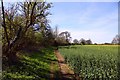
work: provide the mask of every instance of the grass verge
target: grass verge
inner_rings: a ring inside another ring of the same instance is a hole
[[[25,79],[24,80],[28,79],[31,80],[49,80],[50,78],[50,67],[51,61],[56,61],[56,58],[53,52],[53,49],[49,48],[50,49],[46,48],[48,49],[43,49],[36,52],[30,52],[32,53],[24,52],[22,50],[22,54],[20,54],[18,55],[20,59],[20,63],[22,64],[18,64],[8,67],[7,67],[3,70],[3,74],[2,77],[3,75],[3,80],[11,80],[15,79],[19,80],[23,79],[21,80]]]

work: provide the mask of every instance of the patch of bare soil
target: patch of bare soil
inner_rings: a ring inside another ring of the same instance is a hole
[[[59,80],[77,80],[75,76],[74,71],[71,70],[69,66],[65,63],[65,61],[63,57],[59,52],[60,51],[55,50],[55,54],[58,60],[58,64],[60,69],[61,79]]]

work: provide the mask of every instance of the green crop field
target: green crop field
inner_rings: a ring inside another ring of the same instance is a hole
[[[75,73],[79,75],[80,78],[85,79],[89,78],[90,79],[96,79],[94,78],[99,79],[97,78],[102,79],[109,79],[114,80],[112,79],[116,80],[118,75],[117,76],[118,72],[117,66],[118,58],[118,46],[116,45],[82,45],[84,46],[78,45],[74,45],[76,46],[66,47],[60,47],[59,50],[60,52],[64,57],[66,61],[71,67],[75,72]]]

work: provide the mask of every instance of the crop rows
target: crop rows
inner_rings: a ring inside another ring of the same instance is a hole
[[[66,61],[71,67],[77,75],[79,75],[80,78],[85,79],[109,79],[114,80],[112,79],[116,80],[118,76],[117,74],[118,74],[117,64],[118,60],[118,47],[116,46],[107,46],[103,45],[105,46],[95,45],[87,45],[83,46],[75,46],[70,48],[62,47],[59,49],[60,52],[64,57]]]

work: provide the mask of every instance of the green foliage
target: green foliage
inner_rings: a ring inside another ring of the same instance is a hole
[[[0,26],[0,44],[2,44],[2,28]]]
[[[72,67],[76,74],[79,74],[80,77],[84,79],[96,79],[94,78],[99,79],[119,79],[117,78],[118,70],[117,66],[118,58],[117,59],[118,51],[118,46],[111,45],[111,46],[106,45],[102,46],[98,45],[99,46],[95,45],[90,45],[82,46],[78,46],[74,45],[76,46],[71,46],[71,48],[67,49],[69,48],[64,48],[64,47],[59,49],[61,53],[64,57],[67,63]]]
[[[42,42],[42,34],[40,32],[36,32],[35,35],[36,43],[39,44]]]
[[[14,3],[13,5],[9,5],[9,9],[8,7],[3,10],[4,9],[2,9],[5,13],[5,23],[3,29],[3,54],[10,59],[11,57],[15,57],[16,55],[15,53],[21,49],[25,48],[26,47],[30,46],[41,41],[41,37],[44,42],[44,36],[45,38],[44,34],[45,35],[49,36],[48,33],[50,30],[48,30],[52,27],[47,25],[49,25],[49,23],[47,17],[49,15],[50,15],[49,9],[51,8],[51,3],[43,2],[31,2],[30,1],[26,2]],[[40,34],[40,39],[36,39],[34,38],[39,37],[35,35],[36,30],[35,29],[34,31],[35,24],[38,24],[39,25],[39,29],[37,31],[41,33],[42,34],[42,38],[41,36]],[[14,55],[8,57],[9,54],[13,54],[14,51]],[[10,61],[14,62],[13,60]],[[43,43],[42,41],[41,43]]]
[[[53,61],[57,60],[53,52],[53,49],[43,49],[43,50],[36,52],[31,53],[31,56],[30,53],[22,52],[24,54],[22,54],[18,56],[22,59],[20,60],[21,64],[17,64],[13,66],[9,67],[8,67],[4,70],[3,71],[3,79],[7,80],[6,79],[12,80],[15,79],[20,80],[18,79],[22,80],[21,79],[27,80],[25,79],[34,80],[32,79],[39,80],[49,80],[50,78],[50,65],[51,61]]]

